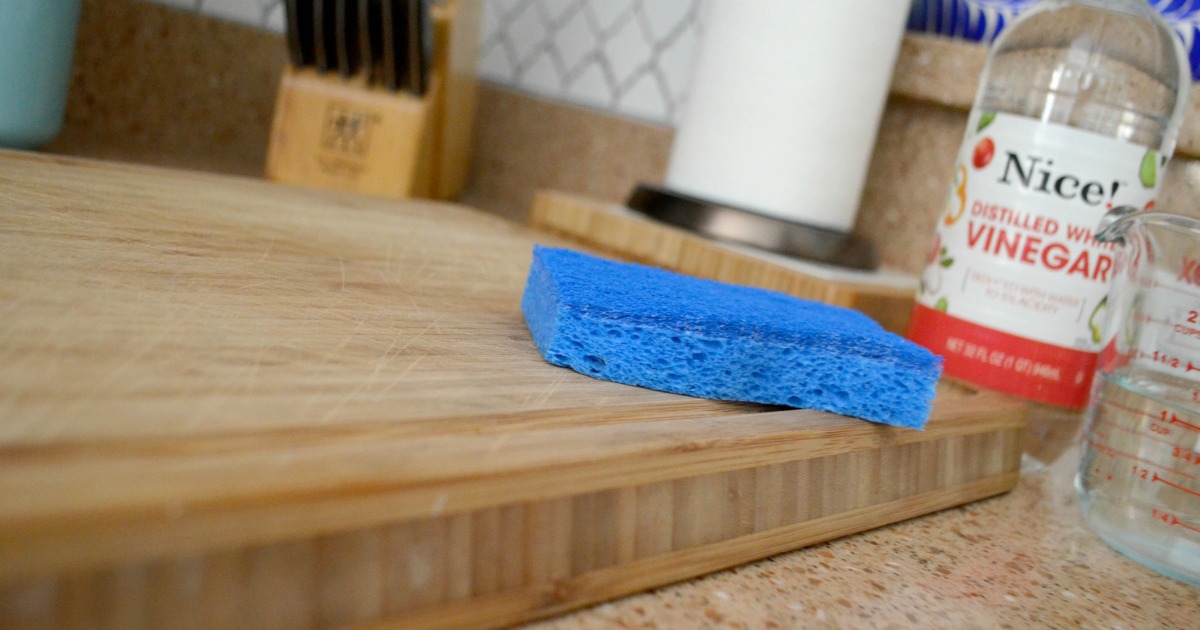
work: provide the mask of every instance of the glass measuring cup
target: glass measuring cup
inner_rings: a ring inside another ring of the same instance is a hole
[[[1139,562],[1169,576],[1200,587],[1200,283],[1200,220],[1122,206],[1106,214],[1095,239],[1110,244],[1115,262],[1109,295],[1093,315],[1093,332],[1103,344],[1092,392],[1076,485],[1086,523],[1112,547]]]

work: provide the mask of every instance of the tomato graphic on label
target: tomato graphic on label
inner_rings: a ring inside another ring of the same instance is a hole
[[[995,146],[993,140],[988,137],[984,137],[975,147],[972,161],[975,168],[979,169],[983,168],[992,161],[995,151]]]

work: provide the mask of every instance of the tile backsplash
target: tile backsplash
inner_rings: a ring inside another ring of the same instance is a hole
[[[554,100],[563,101],[672,127],[686,95],[688,80],[701,28],[700,18],[705,0],[482,0],[484,9],[480,46],[479,75],[485,80]],[[198,12],[276,32],[285,30],[284,0],[151,0],[160,4]]]
[[[700,33],[703,0],[485,0],[479,72],[484,79],[543,96],[666,125],[672,125],[686,96],[688,81]]]
[[[150,0],[160,4],[199,12],[204,14],[258,27],[276,32],[284,32],[286,21],[283,0]]]

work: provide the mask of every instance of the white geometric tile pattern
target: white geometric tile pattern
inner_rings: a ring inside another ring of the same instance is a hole
[[[277,32],[283,32],[286,19],[282,0],[152,0],[158,3],[178,8],[186,9]]]
[[[479,74],[485,79],[554,99],[563,100],[664,124],[673,124],[686,95],[688,80],[700,31],[704,0],[487,0],[484,5]]]

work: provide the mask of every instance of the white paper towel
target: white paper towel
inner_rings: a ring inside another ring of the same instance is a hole
[[[671,190],[781,218],[849,232],[855,220],[868,165],[910,4],[909,0],[711,0],[688,100],[672,148],[665,184]]]

